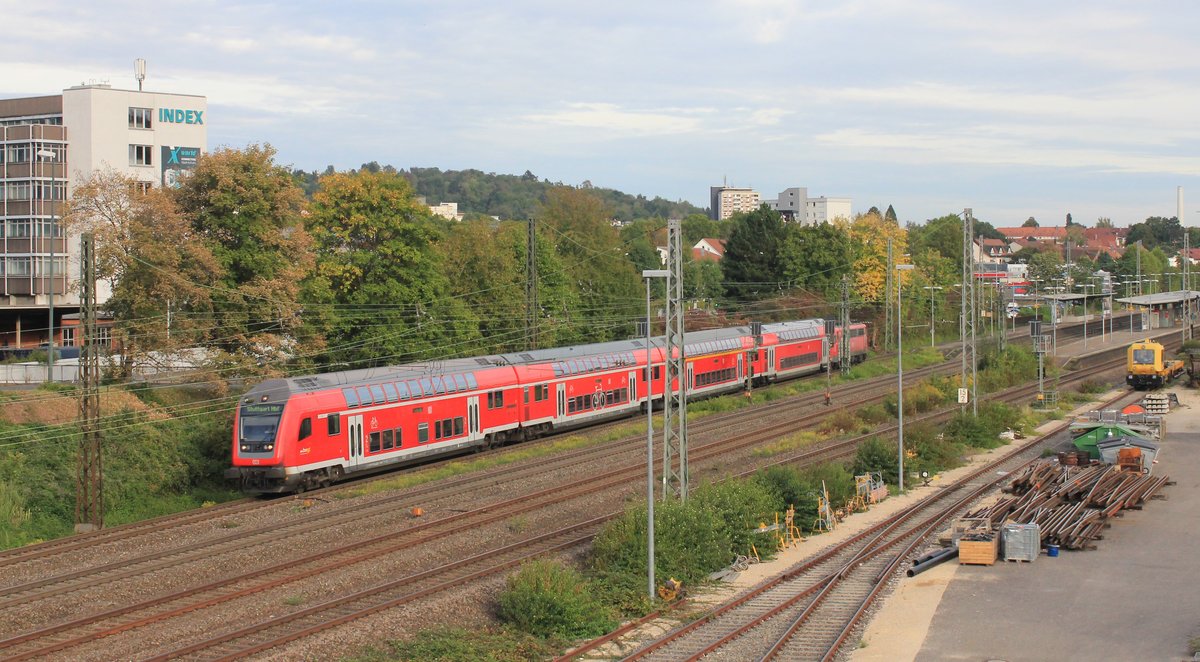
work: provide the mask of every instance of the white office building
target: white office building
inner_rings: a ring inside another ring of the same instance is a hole
[[[207,145],[207,100],[201,96],[114,89],[105,83],[72,87],[57,95],[0,100],[0,272],[0,347],[35,347],[48,341],[50,294],[54,297],[55,346],[70,345],[72,338],[62,338],[61,315],[78,313],[79,236],[64,237],[58,222],[62,206],[78,182],[87,179],[94,171],[107,168],[129,175],[144,188],[176,185],[179,176],[192,167]],[[96,294],[102,302],[109,295],[102,287]]]

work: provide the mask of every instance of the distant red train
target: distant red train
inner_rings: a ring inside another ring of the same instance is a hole
[[[234,421],[232,466],[224,475],[247,493],[280,493],[324,486],[352,475],[374,472],[428,458],[524,440],[634,414],[663,399],[665,339],[658,336],[650,344],[651,378],[647,385],[645,338],[434,362],[336,372],[265,381],[249,390],[241,399]],[[736,392],[750,383],[765,383],[818,372],[840,364],[839,343],[843,330],[821,318],[685,333],[686,381],[689,398]],[[849,325],[850,362],[862,361],[867,353],[866,324]]]

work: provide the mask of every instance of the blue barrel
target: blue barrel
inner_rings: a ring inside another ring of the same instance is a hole
[[[1057,557],[1059,554],[1059,546],[1054,544],[1047,545],[1047,555],[1050,557]]]

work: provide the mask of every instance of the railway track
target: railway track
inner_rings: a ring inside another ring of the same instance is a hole
[[[717,653],[728,659],[775,659],[834,660],[896,571],[947,520],[967,510],[971,504],[1025,464],[1037,458],[1047,439],[1068,426],[1065,421],[1051,432],[1024,445],[1021,450],[979,468],[925,500],[894,515],[783,574],[762,583],[725,605],[664,635],[630,654],[626,660],[696,660]],[[609,640],[603,637],[561,659],[571,659]],[[1103,405],[1110,406],[1131,396],[1124,394]]]
[[[211,606],[361,562],[413,548],[459,530],[477,528],[584,495],[639,484],[646,468],[641,459],[644,441],[637,439],[628,450],[628,462],[621,468],[590,477],[585,485],[554,485],[544,490],[427,522],[414,523],[368,540],[353,540],[306,557],[284,559],[273,565],[252,567],[248,572],[103,612],[88,615],[0,640],[2,654],[25,659]],[[332,508],[299,521],[235,533],[210,541],[11,586],[0,604],[0,610],[33,603],[70,593],[177,567],[218,554],[247,555],[256,543],[271,544],[332,526],[355,522],[365,530],[379,527],[373,518],[392,516],[410,503],[427,501],[438,495],[456,495],[469,485],[486,490],[478,477],[464,476],[401,494],[366,505],[352,504]],[[819,411],[793,416],[784,422],[694,446],[693,457],[698,466],[731,452],[761,444],[828,415],[823,406]],[[533,461],[488,480],[519,481],[553,473],[602,452],[610,464],[616,462],[613,446],[587,448]],[[779,457],[778,462],[800,461],[815,462],[851,454],[860,438],[826,444]],[[704,418],[693,432],[715,431],[739,417],[729,415]],[[845,392],[863,392],[861,401],[846,401],[845,406],[859,406],[879,399],[870,392],[880,386],[862,383]]]
[[[539,555],[582,547],[607,519],[619,513],[611,514],[492,550],[463,561],[419,572],[301,610],[187,644],[154,659],[232,659],[279,646],[333,627],[429,596],[461,584],[506,572],[523,560]],[[110,625],[108,630],[81,635],[75,630],[74,639],[45,641],[37,648],[6,651],[11,659],[31,659],[100,637],[148,624],[176,614],[162,614],[140,622]],[[853,453],[858,441],[854,438],[792,456],[778,458],[772,463],[812,462],[847,456]],[[1004,397],[1020,399],[1031,397],[1034,388],[1022,387],[1008,391]],[[174,607],[180,615],[205,606],[193,604]],[[645,468],[633,466],[633,473],[640,477]],[[697,462],[709,459],[705,451],[701,450]],[[949,416],[948,411],[927,418]],[[742,473],[751,474],[762,467],[756,467]],[[340,561],[331,558],[331,565],[341,565]],[[72,632],[70,627],[56,633]]]
[[[494,522],[555,503],[546,494],[533,499],[527,495],[504,504],[492,504],[476,512],[460,514],[373,539],[368,548],[360,541],[301,560],[291,560],[273,568],[263,568],[204,586],[194,587],[132,605],[85,616],[14,636],[0,642],[0,656],[13,659],[30,659],[84,645],[101,637],[106,637],[210,607],[312,576],[383,554],[396,553],[445,534],[445,530],[480,525],[486,521]],[[370,613],[430,595],[428,590],[404,593],[394,587],[371,594],[379,598],[369,606],[359,606],[351,610],[356,616],[342,613],[358,602],[338,599],[323,610],[318,605],[297,612],[303,612],[297,619],[319,622],[286,627],[281,621],[263,625],[269,629],[286,629],[288,633],[268,636],[272,647],[305,635],[296,632],[327,628]],[[726,440],[693,447],[693,461],[699,463],[798,429],[802,421],[793,419],[788,422]],[[557,491],[564,499],[603,489],[619,489],[622,484],[639,484],[646,467],[633,459],[630,465],[589,481],[596,488],[570,492],[559,487],[546,493]],[[851,455],[860,439],[851,439],[776,457],[774,463],[817,462]],[[196,642],[174,653],[183,656],[220,657],[224,650],[236,644],[245,655],[251,648],[268,645],[261,642],[263,636],[247,632],[214,644],[191,651]],[[853,383],[839,391],[839,407],[852,407],[878,400],[878,395],[865,395],[861,401],[846,400],[853,393],[869,393],[891,384],[890,377]],[[548,544],[542,537],[534,537],[500,549],[521,559],[567,548]],[[407,578],[411,582],[427,578],[436,586],[456,586],[463,580],[448,568],[417,571]],[[598,450],[593,446],[535,462],[527,470],[529,475],[543,474],[568,455],[578,459]],[[715,429],[738,419],[737,414],[706,417],[692,426],[693,434],[703,425]],[[375,507],[379,512],[395,511],[402,502],[412,503],[413,493],[390,498]],[[788,406],[793,408],[810,407],[824,399],[820,393],[796,397]],[[442,487],[428,485],[427,498],[438,490],[459,491],[469,480],[465,475]],[[954,366],[940,365],[906,373],[911,376],[953,371]],[[633,438],[630,451],[636,456],[642,457],[644,438]],[[579,530],[579,539],[568,546],[585,544],[593,532]],[[499,564],[481,576],[503,572],[513,564]],[[13,597],[0,604],[0,609],[22,603],[22,598]],[[501,472],[505,481],[519,478],[511,467]],[[808,419],[821,419],[829,412],[822,406],[817,413],[809,414]],[[87,572],[69,579],[88,585]],[[187,562],[186,554],[181,558],[160,558],[160,562]],[[551,532],[562,539],[570,539],[570,531]],[[115,581],[113,575],[100,573],[99,581]],[[239,539],[244,545],[248,536],[243,532],[230,537]],[[612,455],[614,447],[606,445],[602,451],[607,457]],[[212,554],[213,548],[190,550],[200,554]],[[117,570],[118,578],[130,576],[120,574],[134,569]],[[25,596],[31,600],[43,599],[52,593],[44,593],[41,598]],[[608,516],[594,520],[596,528]],[[356,562],[353,552],[356,547],[361,551]],[[278,535],[279,531],[265,531],[264,535]],[[498,553],[495,549],[481,556]]]

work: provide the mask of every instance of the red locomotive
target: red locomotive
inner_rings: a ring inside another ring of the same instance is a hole
[[[651,376],[648,385],[646,339],[629,340],[269,380],[255,386],[242,397],[235,415],[231,468],[224,474],[248,494],[300,491],[333,483],[347,476],[382,470],[422,459],[523,440],[645,411],[648,401],[659,401],[663,395],[665,339],[659,336],[650,345]],[[685,335],[686,381],[690,398],[739,391],[751,382],[764,383],[814,373],[839,364],[838,341],[843,330],[818,319],[690,332]],[[865,324],[850,325],[850,360],[855,363],[866,357],[867,340]]]

